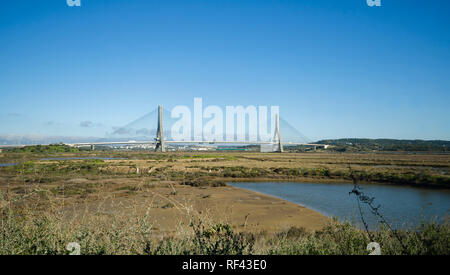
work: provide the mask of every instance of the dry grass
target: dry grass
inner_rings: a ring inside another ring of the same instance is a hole
[[[367,255],[366,245],[371,241],[366,232],[358,230],[348,224],[332,222],[322,230],[311,232],[294,227],[276,234],[237,233],[227,223],[215,223],[207,217],[190,216],[190,224],[179,224],[176,235],[161,237],[154,234],[154,224],[148,219],[148,215],[120,216],[109,217],[88,215],[67,223],[55,213],[47,212],[37,215],[33,211],[16,213],[4,207],[1,217],[0,242],[0,254],[38,254],[49,255],[70,253],[67,248],[68,244],[74,242],[80,244],[80,254],[101,254],[116,255],[121,254],[174,255],[227,255],[260,254],[317,255]],[[401,236],[402,245],[393,233],[385,229],[373,233],[375,240],[381,244],[382,253],[388,255],[449,255],[450,225],[425,224],[413,231],[406,232],[400,231],[396,234]]]
[[[350,154],[306,153],[302,154],[218,153],[191,153],[84,152],[46,155],[40,154],[0,153],[0,163],[17,162],[17,166],[0,168],[0,191],[1,225],[0,254],[67,254],[66,245],[70,242],[78,242],[84,254],[367,254],[365,246],[369,240],[367,234],[352,227],[334,222],[324,227],[326,218],[310,210],[275,199],[223,186],[223,182],[242,180],[349,181],[349,164],[360,180],[448,188],[450,161],[450,155]],[[404,251],[389,231],[383,230],[377,233],[385,254],[449,254],[449,226],[428,224],[412,232],[401,232],[409,251]],[[88,156],[127,157],[127,160],[87,160],[41,161],[40,157],[53,157]],[[269,204],[271,215],[266,215]]]

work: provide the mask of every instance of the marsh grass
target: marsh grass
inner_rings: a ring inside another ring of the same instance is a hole
[[[152,222],[148,219],[148,214],[128,216],[101,216],[91,215],[65,222],[57,213],[46,212],[37,214],[29,210],[16,212],[5,206],[1,214],[0,243],[0,254],[42,254],[47,255],[68,254],[67,243],[76,242],[81,245],[81,254],[139,254],[162,255],[174,254],[181,255],[231,255],[254,254],[321,255],[367,255],[366,245],[371,241],[366,232],[358,229],[347,223],[332,222],[321,231],[309,232],[301,228],[293,227],[285,231],[273,234],[237,232],[227,223],[215,223],[207,219],[192,215],[190,224],[178,229],[176,235],[159,236],[154,232]],[[450,255],[450,229],[448,224],[427,223],[409,231],[398,231],[406,250],[403,249],[398,240],[391,231],[382,228],[378,231],[372,233],[375,240],[380,243],[383,255]]]
[[[0,168],[0,254],[70,254],[66,247],[69,242],[78,242],[81,247],[81,254],[149,254],[153,255],[182,254],[198,255],[245,254],[368,255],[367,245],[371,240],[380,243],[382,254],[393,255],[405,254],[420,255],[450,255],[450,224],[424,223],[414,229],[393,232],[385,227],[368,233],[349,224],[333,221],[322,230],[313,232],[300,228],[293,227],[274,234],[262,232],[239,232],[245,229],[245,216],[243,228],[233,228],[227,221],[219,220],[207,215],[199,215],[170,183],[170,196],[158,196],[165,212],[176,211],[184,213],[189,222],[180,222],[173,234],[160,233],[156,222],[150,219],[148,213],[157,207],[150,205],[145,213],[136,210],[140,205],[133,205],[129,214],[108,214],[104,211],[92,212],[87,211],[82,215],[68,219],[59,212],[61,208],[87,197],[105,201],[116,192],[129,193],[150,192],[164,182],[172,181],[198,188],[209,186],[224,186],[223,180],[254,178],[294,179],[303,178],[347,179],[351,176],[345,167],[349,161],[357,163],[354,175],[359,181],[374,181],[406,184],[448,187],[450,177],[427,170],[412,171],[405,168],[366,168],[367,165],[401,164],[412,165],[423,162],[413,156],[393,161],[377,155],[375,160],[365,159],[358,155],[342,156],[252,154],[240,155],[153,154],[147,153],[115,155],[110,156],[126,156],[134,161],[75,160],[42,162],[36,154],[10,153],[4,155],[4,162],[11,160],[19,162],[17,166]],[[448,157],[433,157],[422,157],[431,166],[443,165],[448,168]],[[70,180],[81,178],[86,181],[78,183]],[[134,160],[143,160],[135,165]],[[120,179],[122,184],[114,185]],[[135,173],[138,166],[140,173]]]
[[[150,177],[154,179],[179,181],[209,177],[214,177],[218,179],[235,180],[260,178],[282,180],[295,180],[299,178],[307,178],[319,180],[352,180],[347,168],[350,163],[354,171],[353,175],[361,182],[374,182],[418,186],[449,188],[450,180],[448,155],[426,155],[422,156],[408,155],[392,155],[376,154],[372,155],[350,154],[296,154],[276,155],[253,153],[230,154],[205,153],[201,154],[175,152],[170,154],[129,152],[125,153],[112,152],[108,153],[92,152],[56,153],[17,153],[10,152],[0,155],[1,163],[18,163],[18,165],[9,167],[0,167],[0,173],[6,176],[13,176],[20,175],[27,180],[42,183],[50,182],[81,175],[95,177],[121,176],[131,178]],[[118,160],[107,161],[103,160],[79,160],[39,161],[43,156],[62,157],[73,157],[106,156],[114,158],[127,156],[128,161]],[[190,181],[195,185],[204,185],[195,181]]]

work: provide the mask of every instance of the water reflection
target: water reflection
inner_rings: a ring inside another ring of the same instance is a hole
[[[361,189],[368,197],[375,197],[374,205],[381,205],[379,210],[390,224],[395,228],[404,228],[419,225],[421,221],[426,221],[435,220],[441,223],[449,213],[450,205],[450,190],[440,190],[416,188],[404,186],[383,185],[375,184],[364,184]],[[256,183],[231,183],[230,185],[255,191],[278,197],[304,206],[331,217],[336,217],[342,221],[349,221],[356,225],[361,225],[360,216],[355,197],[348,195],[354,185],[345,183],[303,183],[283,182],[279,183],[267,182],[258,182]],[[372,229],[376,229],[378,223],[376,218],[371,213],[369,209],[363,205],[364,217],[368,222]]]

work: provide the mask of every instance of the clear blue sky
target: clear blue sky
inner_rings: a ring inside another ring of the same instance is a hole
[[[279,105],[282,117],[311,139],[350,137],[422,139],[450,139],[450,1],[423,1],[381,0],[382,7],[368,7],[365,0],[299,0],[295,1],[235,0],[184,1],[120,0],[82,0],[82,7],[68,7],[65,0],[6,0],[0,6],[0,134],[28,134],[82,136],[103,136],[115,127],[120,127],[153,110],[159,103],[168,109],[176,105],[192,105],[194,96],[203,97],[204,105]]]

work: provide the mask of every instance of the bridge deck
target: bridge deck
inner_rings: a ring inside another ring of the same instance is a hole
[[[165,143],[172,144],[231,144],[254,145],[271,144],[276,145],[276,142],[262,142],[240,141],[167,141],[166,139]],[[137,145],[154,144],[157,142],[153,141],[134,141],[122,142],[118,142],[97,142],[75,143],[71,143],[66,145],[73,146],[110,145]],[[0,145],[0,148],[18,148],[28,146],[35,146],[39,145],[43,146],[51,144],[29,144],[25,145],[20,144],[16,145]],[[288,142],[283,142],[283,145],[292,145],[315,146],[325,146],[325,144],[302,143]]]

